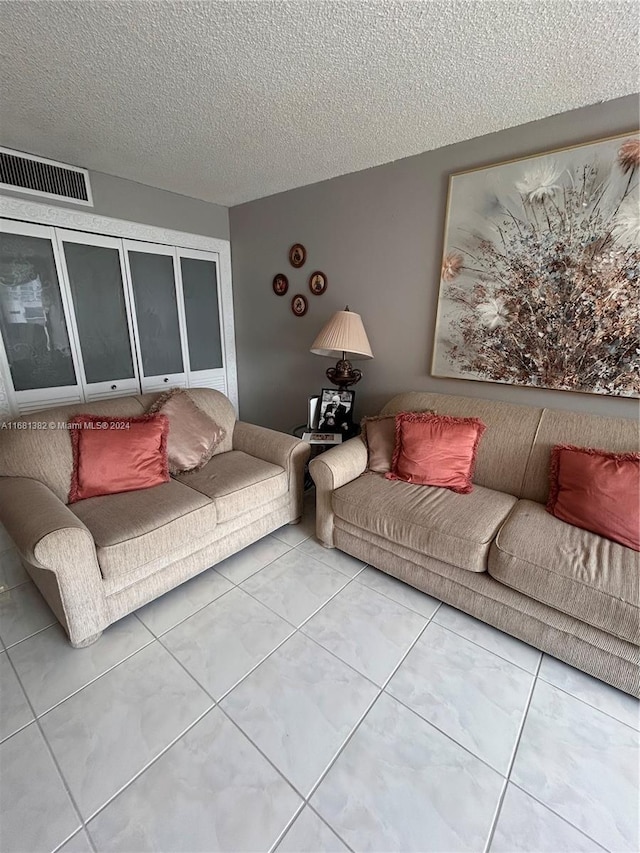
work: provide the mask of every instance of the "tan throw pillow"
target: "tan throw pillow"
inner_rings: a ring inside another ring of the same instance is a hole
[[[390,472],[395,442],[395,415],[388,416],[366,417],[361,420],[361,436],[368,449],[368,459],[367,470],[377,473],[385,473]]]
[[[172,475],[200,469],[210,460],[216,448],[225,439],[226,431],[198,407],[184,389],[175,388],[160,396],[148,411],[149,414],[160,412],[169,419],[168,451],[169,470]]]
[[[385,474],[391,470],[396,438],[396,414],[362,418],[361,424],[361,437],[367,447],[368,453],[368,459],[367,470],[377,473]],[[422,410],[428,413],[434,414],[433,410]]]

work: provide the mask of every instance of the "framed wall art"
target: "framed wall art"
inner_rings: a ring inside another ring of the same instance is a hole
[[[289,249],[289,261],[294,268],[299,268],[303,266],[306,260],[306,249],[302,244],[296,243]]]
[[[327,290],[327,277],[322,271],[314,271],[309,278],[309,290],[315,295],[321,295]]]
[[[288,290],[288,278],[283,274],[280,273],[275,276],[273,280],[272,285],[274,291],[277,295],[281,296],[286,294]]]
[[[308,303],[306,297],[301,294],[296,294],[291,301],[291,309],[295,316],[300,317],[304,316],[307,312],[308,308]]]
[[[640,298],[640,135],[632,133],[453,175],[450,179],[432,369],[433,375],[534,387],[628,397],[640,395]]]

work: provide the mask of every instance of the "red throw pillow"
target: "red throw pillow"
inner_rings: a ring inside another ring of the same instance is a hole
[[[551,458],[550,493],[546,510],[556,517],[572,525],[585,529],[640,552],[640,453],[618,453],[566,445],[558,445],[553,448]]]
[[[472,479],[478,444],[486,428],[483,422],[475,418],[459,418],[423,413],[402,413],[396,416],[396,441],[391,471],[384,476],[389,479],[402,480],[410,483],[443,487],[459,493],[468,493],[472,491]]]
[[[78,415],[69,419],[73,456],[73,468],[69,504],[91,497],[148,488],[169,481],[167,452],[168,420],[165,415],[155,414],[135,417],[112,417],[88,415]]]

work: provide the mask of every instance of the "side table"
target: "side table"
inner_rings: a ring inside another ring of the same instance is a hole
[[[309,462],[316,457],[327,450],[340,445],[329,442],[325,443],[316,443],[310,444],[310,454],[309,461],[305,464],[304,481],[304,490],[307,491],[314,486],[313,480],[309,472]],[[291,434],[301,439],[304,432],[312,431],[307,425],[300,425],[295,427],[291,430]],[[353,429],[347,434],[343,435],[343,440],[347,440],[360,434],[360,425],[354,425]]]

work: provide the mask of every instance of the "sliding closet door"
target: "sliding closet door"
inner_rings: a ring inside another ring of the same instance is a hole
[[[123,244],[131,292],[131,303],[136,341],[140,359],[140,378],[143,391],[156,391],[171,387],[184,387],[187,383],[186,365],[187,361],[185,336],[182,331],[184,327],[183,305],[176,274],[177,259],[175,248],[125,240]]]
[[[177,249],[179,267],[179,284],[183,294],[188,356],[188,386],[209,386],[227,394],[224,344],[219,279],[219,259],[217,254],[192,250]]]
[[[27,413],[49,405],[81,402],[82,393],[76,356],[72,348],[69,331],[69,307],[61,280],[60,266],[53,229],[45,226],[0,219],[0,327],[3,343],[0,347],[0,359],[15,413]]]
[[[125,276],[122,241],[116,238],[55,229],[73,309],[73,330],[81,355],[82,377],[86,399],[91,400],[139,392],[139,385],[128,294],[124,286]]]

